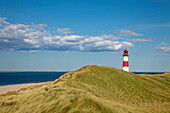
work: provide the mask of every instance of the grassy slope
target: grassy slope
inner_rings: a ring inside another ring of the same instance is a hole
[[[111,67],[103,66],[89,65],[75,71],[67,73],[55,81],[35,88],[31,91],[26,93],[20,94],[17,93],[11,94],[0,95],[0,112],[3,113],[5,112],[18,113],[50,112],[63,113],[67,112],[70,113],[74,112],[77,113],[94,113],[102,113],[109,112],[107,113],[116,112],[120,113],[125,112],[129,113],[133,112],[136,113],[140,112],[157,113],[166,113],[170,112],[170,72],[162,75],[136,75],[129,72],[122,71]]]

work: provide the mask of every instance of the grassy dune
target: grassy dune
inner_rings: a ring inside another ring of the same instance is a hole
[[[170,73],[167,73],[159,75],[138,75],[128,72],[123,71],[112,67],[91,65],[89,65],[77,70],[72,72],[67,73],[62,76],[58,79],[52,82],[29,88],[27,88],[32,90],[26,93],[10,92],[6,94],[0,94],[0,113],[44,113],[48,112],[63,113],[67,112],[70,113],[130,113],[170,113]],[[23,90],[28,90],[26,89],[20,89]]]

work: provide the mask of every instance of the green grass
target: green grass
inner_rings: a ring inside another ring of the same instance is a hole
[[[41,85],[28,88],[26,88],[32,91],[26,93],[10,92],[0,95],[0,112],[3,113],[48,113],[46,112],[54,113],[52,112],[59,113],[113,113],[170,113],[170,73],[168,73],[157,75],[138,75],[128,72],[123,71],[112,67],[104,66],[89,65],[77,70],[65,74],[58,79],[53,82],[46,83]],[[25,88],[21,90],[26,90]]]

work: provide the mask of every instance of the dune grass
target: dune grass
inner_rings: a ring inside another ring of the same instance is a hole
[[[0,95],[0,112],[3,113],[54,113],[52,112],[59,113],[113,113],[170,113],[170,73],[168,73],[157,75],[138,75],[128,72],[123,71],[112,67],[104,66],[89,65],[83,67],[80,69],[65,74],[58,79],[52,82],[29,88],[32,91],[24,93],[10,92]]]

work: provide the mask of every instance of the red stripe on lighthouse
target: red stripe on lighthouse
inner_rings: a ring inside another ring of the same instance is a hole
[[[123,67],[129,67],[128,61],[123,61]]]

